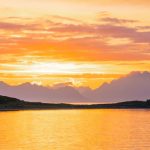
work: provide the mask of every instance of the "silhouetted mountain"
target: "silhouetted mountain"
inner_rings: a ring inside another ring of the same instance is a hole
[[[137,100],[144,100],[149,98],[150,96],[150,73],[148,72],[133,72],[119,79],[114,80],[110,83],[105,83],[97,89],[93,90],[87,87],[73,87],[70,83],[58,84],[52,87],[46,87],[27,83],[16,86],[11,86],[3,82],[0,82],[0,95],[3,95],[25,100],[33,102],[40,101],[40,102],[55,103],[81,103],[88,102],[92,103],[111,102]]]
[[[0,96],[0,111],[21,110],[26,110],[43,109],[105,109],[103,108],[108,109],[130,109],[128,108],[136,109],[145,108],[143,109],[150,108],[150,100],[145,101],[147,102],[142,101],[138,101],[124,102],[108,104],[102,104],[82,105],[65,104],[63,103],[55,104],[34,102],[28,102],[20,100],[13,98],[2,96]]]
[[[95,99],[93,100],[98,102],[100,101],[107,102],[122,101],[127,100],[127,101],[131,100],[135,100],[137,99],[141,100],[148,99],[150,96],[150,73],[148,72],[142,72],[144,73],[138,72],[133,72],[128,75],[119,79],[115,80],[113,80],[110,84],[106,83],[104,84],[100,87],[90,93],[92,95],[89,95],[89,92],[87,93],[88,97]]]
[[[10,86],[2,82],[0,84],[0,95],[3,95],[13,97],[20,99],[31,101],[39,101],[53,103],[67,102],[65,103],[74,102],[84,102],[85,100],[85,98],[74,88],[70,86],[58,87],[57,88],[51,87],[47,87],[35,85],[33,85],[29,83],[22,84],[17,86]]]

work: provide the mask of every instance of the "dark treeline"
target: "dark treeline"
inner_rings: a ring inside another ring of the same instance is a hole
[[[32,102],[28,102],[20,100],[17,99],[4,96],[0,96],[0,110],[25,110],[42,109],[101,109],[99,108],[112,109],[110,108],[115,109],[115,108],[122,109],[135,109],[150,108],[150,100],[142,101],[129,101],[117,103],[107,104],[89,104],[91,105],[85,104],[80,105],[74,104],[67,104],[63,103],[57,104],[48,103]]]

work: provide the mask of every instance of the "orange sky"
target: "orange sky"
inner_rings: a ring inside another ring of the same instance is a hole
[[[108,82],[132,71],[150,71],[150,25],[149,27],[150,21],[149,17],[150,11],[150,1],[146,0],[113,0],[71,0],[54,0],[56,1],[48,0],[0,0],[0,11],[1,9],[0,19],[0,80],[12,84],[20,84],[25,82],[29,82],[46,85],[51,85],[63,82],[71,82],[77,86],[88,86],[95,88],[105,82]]]

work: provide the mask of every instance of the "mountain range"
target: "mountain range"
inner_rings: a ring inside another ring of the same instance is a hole
[[[46,87],[33,84],[29,83],[25,83],[20,85],[14,86],[9,85],[4,82],[0,81],[0,95],[2,95],[16,98],[29,101],[32,102],[36,102],[57,103],[100,103],[125,101],[136,100],[142,100],[149,99],[150,97],[150,72],[131,72],[131,73],[125,76],[118,79],[116,79],[109,83],[105,83],[96,89],[93,90],[87,87],[74,87],[70,85],[62,84],[60,86]]]

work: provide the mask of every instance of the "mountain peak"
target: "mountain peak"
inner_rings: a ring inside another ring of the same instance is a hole
[[[137,99],[141,100],[148,99],[150,96],[150,73],[148,72],[131,72],[131,73],[121,78],[113,80],[113,81],[108,84],[104,84],[95,90],[92,96],[94,97],[96,101],[116,101],[133,100]]]
[[[150,72],[146,71],[142,72],[138,71],[134,71],[125,76],[128,77],[150,77]]]
[[[146,72],[142,72],[136,71],[137,72],[132,72],[129,74],[125,76],[118,79],[116,79],[109,83],[105,83],[97,89],[93,90],[87,87],[74,87],[71,82],[57,84],[51,87],[46,87],[38,85],[34,85],[28,82],[20,85],[18,86],[10,86],[3,82],[0,82],[0,94],[3,95],[13,97],[20,99],[31,101],[36,101],[52,103],[51,102],[57,103],[62,102],[72,103],[87,102],[98,102],[96,103],[103,102],[115,102],[119,101],[138,100],[142,100],[149,99],[150,97],[150,72],[144,71]]]

